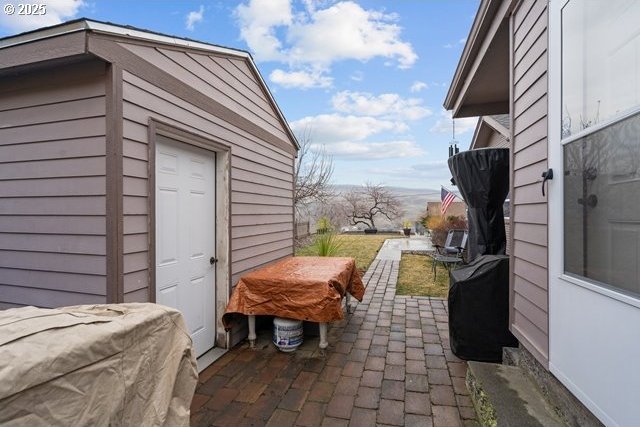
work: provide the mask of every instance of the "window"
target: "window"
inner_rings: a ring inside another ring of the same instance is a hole
[[[640,24],[640,2],[633,0],[623,0],[603,2],[571,0],[562,10],[562,137],[564,158],[564,272],[640,297]]]

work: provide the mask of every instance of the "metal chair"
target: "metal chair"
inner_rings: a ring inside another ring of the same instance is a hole
[[[444,246],[438,245],[434,245],[438,254],[441,255],[450,256],[454,255],[457,256],[461,256],[466,246],[467,241],[468,237],[468,231],[461,229],[453,229],[448,231]]]
[[[437,252],[432,257],[432,269],[434,276],[434,281],[436,278],[437,271],[436,269],[437,263],[440,263],[450,272],[453,266],[464,262],[463,255],[468,239],[468,231],[461,229],[454,229],[448,231],[444,246],[438,245],[434,245]]]

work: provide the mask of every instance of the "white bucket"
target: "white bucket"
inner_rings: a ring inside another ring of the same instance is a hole
[[[275,317],[273,323],[273,343],[280,351],[287,352],[295,351],[303,342],[303,322],[299,320]]]

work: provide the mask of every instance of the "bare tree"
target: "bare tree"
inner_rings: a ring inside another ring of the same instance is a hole
[[[380,215],[392,221],[402,214],[401,203],[388,189],[381,184],[376,184],[366,183],[362,189],[347,192],[343,196],[347,216],[351,225],[363,224],[371,228],[375,228],[375,218]]]
[[[322,203],[317,205],[312,213],[312,216],[317,218],[324,217],[328,218],[331,224],[338,230],[343,226],[348,225],[347,216],[345,212],[345,205],[342,198],[334,195]]]
[[[333,171],[333,161],[332,156],[328,155],[324,147],[320,149],[312,149],[311,129],[306,128],[302,134],[298,137],[300,148],[294,169],[295,188],[293,200],[298,214],[307,207],[311,202],[325,202],[333,193],[330,181]]]

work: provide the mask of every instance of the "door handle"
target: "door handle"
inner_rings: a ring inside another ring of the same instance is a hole
[[[212,266],[214,264],[218,262],[217,258],[216,258],[212,256],[209,261]]]
[[[544,185],[547,180],[552,180],[553,178],[553,171],[550,167],[548,170],[542,173],[543,180],[542,183],[542,195],[545,196],[545,189]]]

